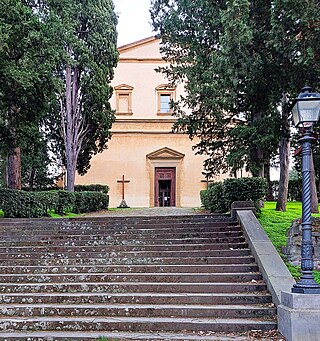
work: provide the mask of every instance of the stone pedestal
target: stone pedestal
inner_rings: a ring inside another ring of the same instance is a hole
[[[129,207],[124,199],[122,199],[122,200],[118,207],[116,208],[130,208],[130,205]]]
[[[314,294],[299,294],[288,292],[281,292],[281,303],[278,307],[278,328],[281,334],[285,336],[288,341],[319,341],[320,337],[320,295]]]

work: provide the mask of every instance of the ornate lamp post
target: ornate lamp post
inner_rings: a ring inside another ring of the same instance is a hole
[[[320,286],[314,280],[312,271],[314,267],[313,258],[312,228],[311,219],[311,170],[310,165],[312,149],[311,144],[314,139],[312,136],[312,127],[314,123],[318,122],[320,113],[320,93],[314,93],[310,87],[304,87],[299,95],[294,101],[291,109],[295,126],[301,129],[303,137],[299,140],[302,146],[302,230],[301,253],[301,261],[302,275],[300,280],[297,284],[293,284],[292,293],[313,294],[320,294]]]

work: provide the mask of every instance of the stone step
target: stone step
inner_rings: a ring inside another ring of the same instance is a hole
[[[245,305],[190,305],[177,305],[169,304],[163,305],[143,304],[81,304],[81,306],[69,304],[37,304],[33,305],[27,304],[22,304],[16,305],[8,304],[0,305],[0,318],[7,317],[17,318],[22,317],[26,318],[33,317],[56,317],[60,316],[64,317],[86,317],[122,317],[142,317],[146,316],[151,317],[164,317],[205,318],[209,317],[214,318],[222,316],[226,318],[258,318],[262,317],[267,318],[275,315],[276,311],[276,307]]]
[[[231,249],[243,249],[248,248],[248,243],[227,243],[223,244],[219,243],[220,244],[174,244],[168,245],[164,244],[142,245],[109,245],[87,246],[88,245],[70,246],[49,245],[43,246],[13,246],[9,247],[3,246],[0,247],[0,253],[16,253],[43,252],[47,253],[54,252],[107,252],[120,250],[121,251],[163,251],[198,250],[208,250]]]
[[[165,283],[169,282],[174,283],[217,283],[226,282],[230,283],[251,282],[261,281],[262,277],[260,273],[224,273],[220,274],[208,273],[191,274],[187,273],[172,273],[168,274],[164,273],[150,273],[146,274],[140,273],[86,273],[74,274],[41,274],[37,275],[23,274],[10,274],[8,275],[0,274],[0,284],[13,283],[73,283],[102,282],[106,283],[121,282],[160,282]]]
[[[124,231],[123,233],[119,232],[111,234],[106,231],[102,233],[92,234],[89,233],[87,234],[80,231],[73,231],[73,234],[67,233],[51,233],[49,230],[44,233],[37,235],[24,235],[17,233],[13,235],[5,234],[0,234],[0,242],[6,240],[9,238],[14,241],[17,240],[17,241],[22,240],[27,238],[30,241],[36,241],[46,239],[55,240],[53,239],[86,240],[104,239],[111,240],[129,240],[133,238],[133,235]],[[181,231],[172,231],[166,233],[154,232],[142,232],[137,234],[137,238],[140,240],[147,240],[151,239],[153,240],[166,238],[169,239],[180,239],[205,238],[227,238],[238,237],[242,236],[242,232],[230,230],[213,232],[215,231],[204,232],[198,231],[187,232]]]
[[[175,317],[171,318],[151,317],[152,318],[142,317],[118,317],[114,318],[92,317],[39,317],[37,318],[4,318],[0,320],[0,330],[7,331],[19,330],[24,332],[29,331],[48,331],[52,330],[67,331],[73,330],[78,331],[121,331],[177,331],[181,332],[187,330],[199,331],[206,330],[221,332],[231,332],[248,331],[254,329],[258,329],[262,331],[276,329],[276,322],[274,321],[251,319],[203,318],[179,318]]]
[[[39,233],[47,231],[49,229],[55,233],[67,231],[73,231],[77,230],[94,232],[103,231],[109,231],[126,230],[134,232],[136,230],[143,230],[148,231],[152,230],[167,231],[171,230],[173,224],[176,230],[192,229],[190,230],[199,229],[211,229],[213,230],[222,228],[223,229],[238,229],[240,225],[236,222],[223,222],[215,221],[193,222],[185,223],[181,222],[172,224],[164,222],[156,223],[128,223],[124,222],[116,223],[101,223],[97,224],[87,223],[79,223],[67,224],[60,221],[60,224],[53,223],[49,220],[42,224],[36,224],[28,222],[21,224],[6,224],[0,223],[0,227],[4,232],[8,232],[12,231],[25,233],[26,230]]]
[[[234,332],[245,332],[252,329],[268,330],[276,328],[275,315],[276,311],[269,293],[238,224],[227,218],[203,216],[202,217],[166,217],[74,219],[42,219],[2,220],[0,226],[0,339],[14,340],[25,339],[36,339],[35,333],[40,333],[38,340],[90,340],[90,336],[116,335],[115,339],[120,339],[123,334],[134,340],[133,335],[142,335],[143,340],[151,340],[180,339],[186,341],[181,335],[196,337],[198,332],[207,331],[211,333]]]
[[[84,225],[93,225],[112,224],[126,223],[139,224],[143,223],[152,224],[159,222],[187,223],[190,222],[227,222],[234,223],[234,220],[227,215],[204,215],[199,215],[177,216],[176,215],[158,216],[148,216],[106,217],[78,217],[61,219],[59,218],[7,218],[0,222],[0,226],[5,226],[10,225],[14,226],[25,225],[41,225],[45,224],[56,225],[74,225],[79,224]]]
[[[124,251],[94,252],[80,251],[64,252],[35,252],[13,253],[0,253],[0,264],[2,260],[19,259],[55,259],[53,258],[62,259],[91,258],[122,257],[131,258],[129,257],[158,258],[176,258],[188,256],[191,257],[230,257],[247,256],[251,253],[249,249],[231,249],[227,250],[192,250],[170,251]]]
[[[91,340],[97,341],[103,338],[104,340],[113,341],[118,340],[125,341],[130,340],[165,341],[169,341],[173,340],[178,341],[229,341],[233,340],[242,341],[248,341],[248,335],[247,331],[239,332],[235,335],[234,333],[225,333],[206,331],[165,332],[158,331],[150,332],[125,332],[117,331],[89,332],[83,331],[79,332],[75,331],[69,332],[50,331],[50,336],[48,336],[48,332],[34,331],[30,331],[16,332],[18,331],[10,333],[6,332],[0,332],[0,337],[7,341],[53,341],[93,341]],[[250,335],[250,340],[255,341],[261,341],[261,338],[255,338]],[[265,332],[268,334],[271,332],[267,331]],[[268,340],[264,338],[263,340]]]
[[[79,304],[151,304],[155,305],[168,304],[181,304],[188,305],[192,304],[199,305],[221,305],[238,304],[259,305],[272,304],[272,298],[270,294],[265,291],[258,291],[260,292],[226,293],[161,293],[157,292],[139,293],[55,293],[8,293],[0,295],[0,303],[15,304]]]
[[[103,272],[118,273],[148,273],[152,272],[167,273],[202,273],[206,272],[213,273],[224,273],[247,272],[258,272],[258,266],[255,264],[237,264],[193,265],[167,265],[164,264],[160,265],[96,265],[88,266],[89,265],[70,266],[0,266],[0,274],[47,274],[86,273],[99,273]]]
[[[201,265],[206,264],[253,264],[255,261],[253,256],[239,256],[235,258],[231,257],[186,257],[183,258],[179,257],[154,258],[150,257],[120,258],[70,258],[72,259],[66,258],[30,259],[23,258],[15,259],[6,259],[1,261],[1,265],[14,266],[46,266],[91,265],[139,265],[154,264],[181,265],[186,264],[193,265],[197,264]]]
[[[189,293],[226,293],[263,291],[267,289],[265,282],[231,283],[226,282],[220,283],[184,283],[168,282],[164,283],[158,282],[150,282],[146,283],[140,282],[114,282],[110,283],[100,282],[84,282],[75,282],[73,283],[10,283],[0,284],[0,293],[36,293],[45,292],[49,293],[54,292],[83,292],[96,292],[121,293],[128,292],[132,293],[143,292]]]
[[[0,241],[0,246],[7,246],[12,247],[48,245],[78,246],[117,245],[152,245],[154,244],[159,245],[163,244],[167,245],[174,244],[212,244],[235,243],[241,243],[245,242],[245,238],[243,236],[233,237],[209,238],[205,237],[189,238],[182,238],[178,239],[174,238],[150,239],[133,239],[125,240],[127,239],[113,240],[110,236],[104,237],[100,236],[96,236],[93,238],[84,237],[82,236],[75,239],[71,237],[67,238],[60,237],[58,238],[50,238],[50,236],[44,237],[39,240],[38,237],[29,237],[29,241],[24,238],[20,239],[16,236],[6,241]],[[35,240],[30,239],[35,238]]]

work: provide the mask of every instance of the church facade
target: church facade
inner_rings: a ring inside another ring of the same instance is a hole
[[[94,183],[107,184],[110,188],[110,207],[117,207],[121,204],[126,204],[131,207],[153,207],[157,206],[200,207],[200,190],[205,189],[207,184],[202,174],[204,157],[195,154],[192,148],[194,141],[190,141],[187,135],[172,132],[172,126],[175,120],[170,109],[170,101],[180,97],[183,93],[183,85],[179,85],[175,88],[170,87],[162,74],[155,71],[157,67],[166,65],[159,52],[160,40],[152,37],[119,48],[119,61],[112,84],[114,91],[111,101],[112,106],[116,111],[116,120],[112,128],[112,137],[108,144],[108,148],[102,153],[94,156],[91,162],[91,167],[86,175],[76,177],[76,184],[90,184]]]

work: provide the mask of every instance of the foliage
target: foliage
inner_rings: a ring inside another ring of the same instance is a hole
[[[108,208],[109,200],[109,196],[106,195],[98,192],[76,192],[74,193],[75,197],[75,201],[74,208],[73,212],[78,213],[84,213],[88,212],[97,211]]]
[[[204,207],[212,212],[226,212],[230,209],[232,202],[237,201],[253,201],[256,205],[257,209],[259,208],[257,204],[259,200],[263,200],[267,192],[267,184],[264,178],[231,178],[223,180],[223,183],[212,184],[206,191],[201,191],[201,202]]]
[[[28,1],[9,0],[1,2],[0,25],[0,151],[4,159],[9,155],[8,171],[9,185],[17,188],[21,188],[20,165],[19,154],[15,153],[25,139],[30,129],[37,129],[42,118],[47,114],[48,106],[53,92],[54,84],[53,72],[56,53],[48,36],[47,17],[40,18],[41,1]],[[14,166],[18,172],[12,171]]]
[[[36,218],[49,215],[49,211],[61,215],[65,212],[81,213],[95,211],[108,208],[109,197],[105,193],[95,192],[79,192],[73,193],[65,191],[56,191],[28,192],[19,190],[5,189],[0,189],[0,206],[4,214],[4,217],[17,218]]]
[[[57,202],[58,198],[56,193],[41,192],[42,193],[31,192],[27,192],[9,189],[0,189],[0,206],[4,213],[4,217],[16,218],[39,217],[47,215],[47,210],[55,206]]]
[[[115,118],[109,102],[113,90],[109,84],[113,76],[113,70],[117,63],[118,55],[116,44],[117,38],[116,28],[117,20],[112,0],[90,0],[86,1],[72,0],[57,1],[53,0],[46,0],[49,10],[54,18],[53,23],[56,34],[59,34],[59,43],[57,47],[60,54],[60,58],[57,73],[60,77],[61,87],[57,94],[59,102],[59,118],[64,147],[67,177],[67,189],[73,191],[74,187],[75,172],[76,168],[80,174],[85,174],[90,166],[90,161],[93,155],[104,150],[107,142],[110,137],[110,128]]]
[[[279,122],[275,104],[270,101],[270,92],[273,82],[270,71],[266,41],[266,34],[270,29],[270,1],[258,1],[252,2],[247,0],[213,1],[197,0],[193,1],[179,0],[170,1],[162,0],[153,0],[151,12],[154,28],[159,32],[163,42],[161,52],[171,66],[160,69],[172,83],[186,82],[186,96],[179,99],[173,106],[178,119],[175,129],[187,133],[191,139],[196,137],[200,139],[195,146],[197,153],[208,155],[205,165],[206,171],[212,174],[233,171],[246,166],[255,176],[276,152],[278,140]],[[184,108],[191,108],[191,113]]]
[[[209,186],[208,190],[204,190],[200,192],[201,202],[204,207],[211,212],[223,213],[228,211],[228,207],[225,199],[224,192],[224,187],[222,183],[214,183]]]
[[[76,198],[74,193],[65,191],[58,191],[58,200],[55,207],[55,212],[58,214],[64,214],[62,213],[66,211],[68,212],[72,212],[75,206],[75,202]]]
[[[302,179],[289,179],[288,190],[288,200],[291,201],[301,201],[302,197]],[[272,181],[272,191],[275,199],[277,198],[279,183],[278,181]]]
[[[265,179],[260,177],[254,178],[255,177],[249,178],[230,178],[223,181],[225,198],[229,206],[230,206],[232,202],[237,201],[246,201],[250,200],[256,203],[260,200],[264,199],[267,193],[267,183]]]
[[[260,213],[258,219],[263,228],[273,244],[282,257],[284,256],[282,252],[282,247],[286,246],[287,240],[287,232],[290,227],[293,220],[301,217],[301,213],[302,207],[301,202],[288,202],[286,212],[279,211],[275,211],[276,202],[265,202],[264,208],[262,208]],[[293,277],[298,278],[300,273],[299,267],[289,265],[288,267]],[[320,273],[315,270],[315,276],[319,284],[320,282]],[[320,217],[320,214],[314,214],[313,217]]]
[[[97,184],[90,184],[88,185],[75,185],[75,189],[74,187],[75,192],[84,191],[99,192],[106,193],[106,195],[109,191],[109,186],[105,185]]]
[[[319,82],[320,31],[317,14],[320,8],[320,1],[313,0],[306,2],[295,0],[238,0],[218,1],[196,0],[152,0],[152,7],[151,11],[154,28],[162,39],[162,53],[171,66],[158,69],[167,76],[172,83],[186,82],[186,95],[177,100],[173,107],[178,119],[174,129],[188,134],[190,138],[196,141],[194,147],[197,153],[208,156],[204,164],[207,172],[212,175],[236,170],[243,167],[251,171],[252,175],[270,177],[270,164],[279,150],[281,170],[279,202],[285,203],[288,164],[284,163],[289,153],[288,144],[290,137],[289,115],[290,99],[295,97],[303,85],[317,86]]]

